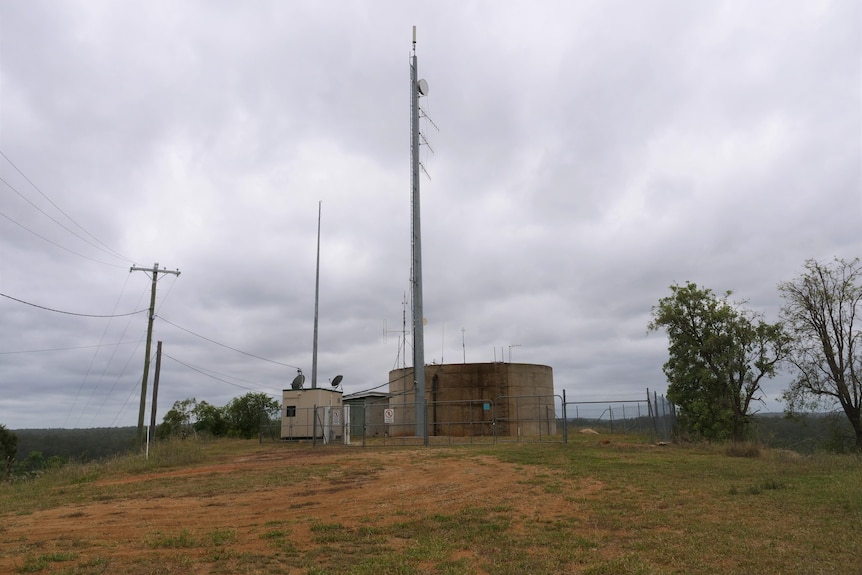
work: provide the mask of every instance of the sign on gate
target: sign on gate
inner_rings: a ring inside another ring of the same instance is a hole
[[[386,408],[384,411],[384,424],[395,424],[395,418],[394,409],[390,408]]]

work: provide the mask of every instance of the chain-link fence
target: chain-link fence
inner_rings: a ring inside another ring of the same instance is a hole
[[[498,407],[497,414],[497,439],[501,442],[566,442],[566,428],[565,407],[562,396],[554,395],[531,395],[529,396],[500,396],[497,400]]]
[[[416,426],[417,414],[422,414],[427,427],[427,445],[488,444],[499,442],[561,442],[565,440],[565,419],[558,416],[563,410],[562,396],[501,396],[493,400],[474,400],[429,402],[418,410],[415,403],[383,403],[378,401],[345,404],[337,407],[317,406],[310,408],[287,408],[279,426],[268,424],[261,426],[260,441],[307,441],[316,444],[338,443],[367,446],[402,445],[426,445],[426,437],[421,426]]]
[[[350,443],[364,446],[387,445],[425,445],[425,439],[422,427],[416,425],[417,413],[422,413],[427,426],[427,445],[490,444],[502,441],[563,441],[555,411],[555,405],[561,405],[561,398],[547,397],[510,397],[502,396],[492,400],[474,400],[429,402],[418,410],[415,403],[401,403],[385,404],[375,403],[350,405]]]
[[[325,444],[342,440],[346,433],[349,438],[350,429],[344,427],[344,415],[346,406],[315,406],[308,408],[290,407],[282,408],[283,416],[280,422],[267,421],[262,424],[259,437],[261,442],[276,441],[306,441]]]
[[[569,432],[639,435],[648,438],[651,443],[671,442],[675,421],[675,407],[663,396],[654,395],[650,397],[649,392],[645,399],[606,401],[570,401],[566,403]]]
[[[565,401],[565,395],[501,396],[493,399],[429,402],[418,411],[416,403],[369,401],[346,403],[340,406],[316,406],[312,408],[286,408],[279,425],[268,422],[261,426],[260,441],[301,441],[324,445],[335,443],[360,446],[481,444],[531,442],[567,442],[570,432],[640,435],[652,442],[667,442],[671,441],[675,419],[675,407],[662,396],[648,394],[646,399],[615,401]],[[427,424],[427,434],[416,423],[418,414]]]

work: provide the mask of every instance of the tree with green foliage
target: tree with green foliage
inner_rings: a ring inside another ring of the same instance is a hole
[[[173,436],[184,436],[191,432],[208,434],[214,437],[230,436],[248,438],[256,437],[259,431],[262,419],[270,420],[279,414],[279,403],[266,394],[250,392],[240,397],[235,398],[223,407],[217,407],[205,401],[198,401],[193,398],[175,402],[171,410],[166,413],[161,424],[157,427],[157,436],[164,439]]]
[[[205,401],[200,401],[193,410],[196,420],[194,426],[196,433],[206,433],[215,437],[221,437],[227,435],[228,429],[228,422],[225,416],[225,408],[214,406]]]
[[[669,381],[667,397],[679,407],[678,423],[683,430],[706,439],[742,441],[747,437],[752,401],[763,401],[759,395],[763,379],[774,377],[778,363],[785,357],[789,341],[780,324],[768,324],[757,314],[730,300],[731,291],[718,298],[710,289],[703,289],[688,281],[685,286],[672,285],[670,296],[661,299],[652,310],[653,321],[649,324],[649,331],[665,330],[669,339],[669,358],[662,368]]]
[[[809,408],[840,406],[854,430],[856,447],[862,451],[862,342],[862,264],[858,258],[849,261],[836,258],[833,262],[825,264],[812,260],[807,261],[802,275],[792,281],[779,284],[779,290],[785,302],[780,314],[794,340],[788,360],[797,376],[783,395],[790,411]]]
[[[170,437],[183,437],[194,431],[193,420],[194,414],[198,404],[195,398],[192,398],[174,402],[173,406],[165,415],[161,424],[157,426],[156,435],[159,439],[166,439]]]
[[[263,419],[268,423],[279,411],[279,402],[265,393],[249,392],[239,398],[235,398],[225,406],[225,415],[228,422],[228,435],[250,439],[257,436]]]
[[[17,454],[17,447],[18,439],[16,434],[9,430],[2,424],[0,424],[0,459],[0,481],[5,480],[10,474],[14,466]]]
[[[17,464],[16,474],[21,475],[35,475],[45,470],[58,468],[68,463],[68,458],[57,456],[51,456],[46,458],[42,452],[38,451],[30,451],[27,456]]]

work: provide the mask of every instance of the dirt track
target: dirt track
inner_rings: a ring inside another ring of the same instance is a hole
[[[146,565],[153,556],[153,541],[167,534],[177,538],[184,530],[192,537],[202,533],[231,532],[230,550],[264,555],[272,552],[272,543],[264,536],[271,525],[290,525],[290,541],[300,552],[312,546],[312,526],[321,523],[350,527],[362,524],[386,525],[420,513],[447,513],[465,507],[510,506],[517,511],[512,518],[511,529],[521,529],[526,522],[568,517],[576,513],[574,496],[587,497],[601,488],[598,484],[572,485],[570,481],[555,476],[552,481],[565,484],[566,498],[542,488],[548,481],[548,470],[504,464],[493,458],[463,451],[453,458],[436,449],[370,450],[286,449],[266,446],[250,454],[218,464],[125,477],[94,484],[106,493],[104,501],[87,501],[25,515],[4,516],[0,549],[0,573],[14,573],[35,555],[74,553],[78,565],[85,564],[88,557],[111,557],[106,573],[173,573],[182,571]],[[305,479],[290,483],[249,480],[250,488],[244,489],[241,477],[295,475],[300,469]],[[212,488],[216,478],[238,480],[233,488]],[[208,572],[205,564],[189,562],[187,572]],[[193,548],[180,550],[189,557],[206,551]]]

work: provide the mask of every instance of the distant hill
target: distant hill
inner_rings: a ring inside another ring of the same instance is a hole
[[[55,456],[81,461],[89,461],[112,456],[126,452],[133,448],[137,432],[137,427],[118,427],[112,428],[64,429],[26,429],[12,430],[18,438],[17,460],[21,461],[32,451],[40,452],[46,459]]]

